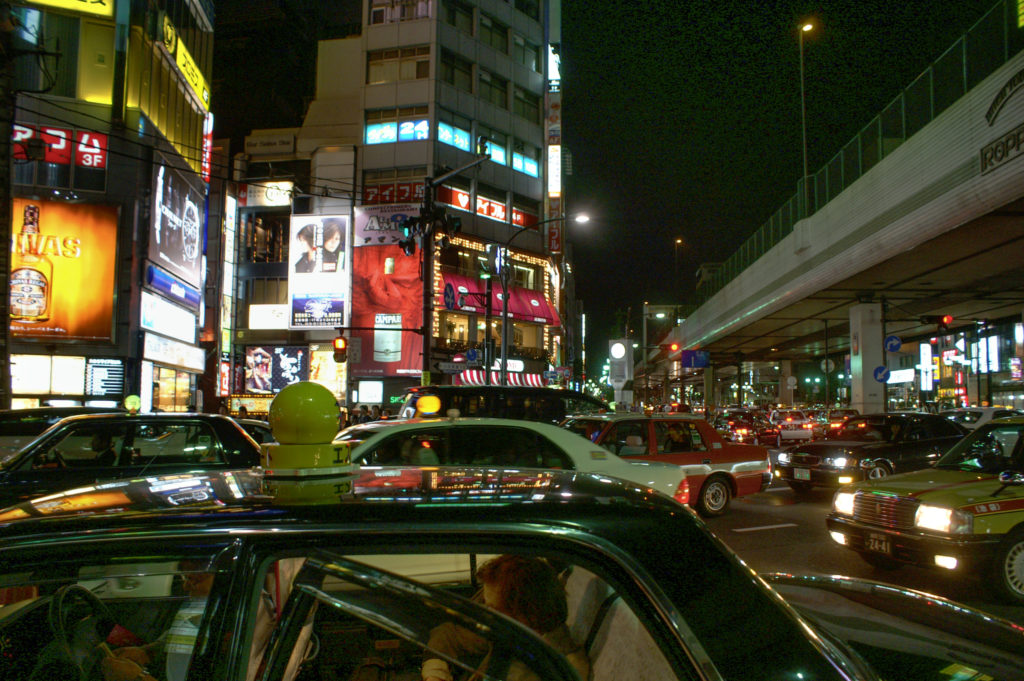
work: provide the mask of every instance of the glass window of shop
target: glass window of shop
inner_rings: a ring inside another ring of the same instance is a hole
[[[184,371],[165,367],[153,366],[153,390],[152,407],[153,411],[176,412],[184,412],[192,409],[191,400],[195,390],[195,375]]]
[[[470,319],[468,315],[451,313],[442,313],[440,323],[441,337],[447,340],[465,342],[469,342]]]
[[[245,262],[285,262],[288,258],[288,233],[290,213],[287,209],[282,212],[244,212],[241,219],[242,231],[240,246],[243,250],[238,260]]]

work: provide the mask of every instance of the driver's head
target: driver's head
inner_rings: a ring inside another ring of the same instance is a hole
[[[110,448],[112,440],[110,433],[103,431],[98,431],[93,436],[91,441],[90,448],[95,452],[103,452]]]

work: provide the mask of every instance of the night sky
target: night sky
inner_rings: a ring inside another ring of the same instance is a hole
[[[675,304],[692,299],[696,270],[701,263],[725,260],[795,192],[802,167],[798,26],[810,18],[817,27],[804,38],[809,173],[815,172],[994,5],[993,0],[859,0],[703,2],[688,0],[563,0],[562,50],[563,138],[572,155],[572,176],[566,179],[568,210],[588,212],[593,221],[568,227],[577,259],[577,294],[588,316],[588,375],[605,359],[608,338],[622,336],[628,307],[633,327],[639,329],[642,303]],[[677,237],[683,237],[686,246],[679,251],[679,287],[673,287]]]

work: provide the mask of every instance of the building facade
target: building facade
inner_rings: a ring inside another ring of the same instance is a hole
[[[137,395],[143,410],[202,409],[196,388],[208,354],[200,339],[206,271],[207,183],[212,125],[208,79],[212,62],[213,8],[208,0],[99,1],[47,0],[15,3],[12,8],[16,106],[12,122],[13,175],[10,190],[13,225],[11,239],[7,330],[13,407],[48,404],[121,403],[127,395]]]

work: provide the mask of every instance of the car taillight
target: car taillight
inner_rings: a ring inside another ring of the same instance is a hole
[[[674,499],[680,503],[688,505],[690,498],[690,491],[688,479],[684,478],[679,484],[673,496]]]
[[[738,428],[737,430],[736,428],[736,433],[740,435],[745,435],[749,433],[749,430],[746,428]]]
[[[807,423],[805,423],[801,425],[803,429],[813,429],[813,424]]]

